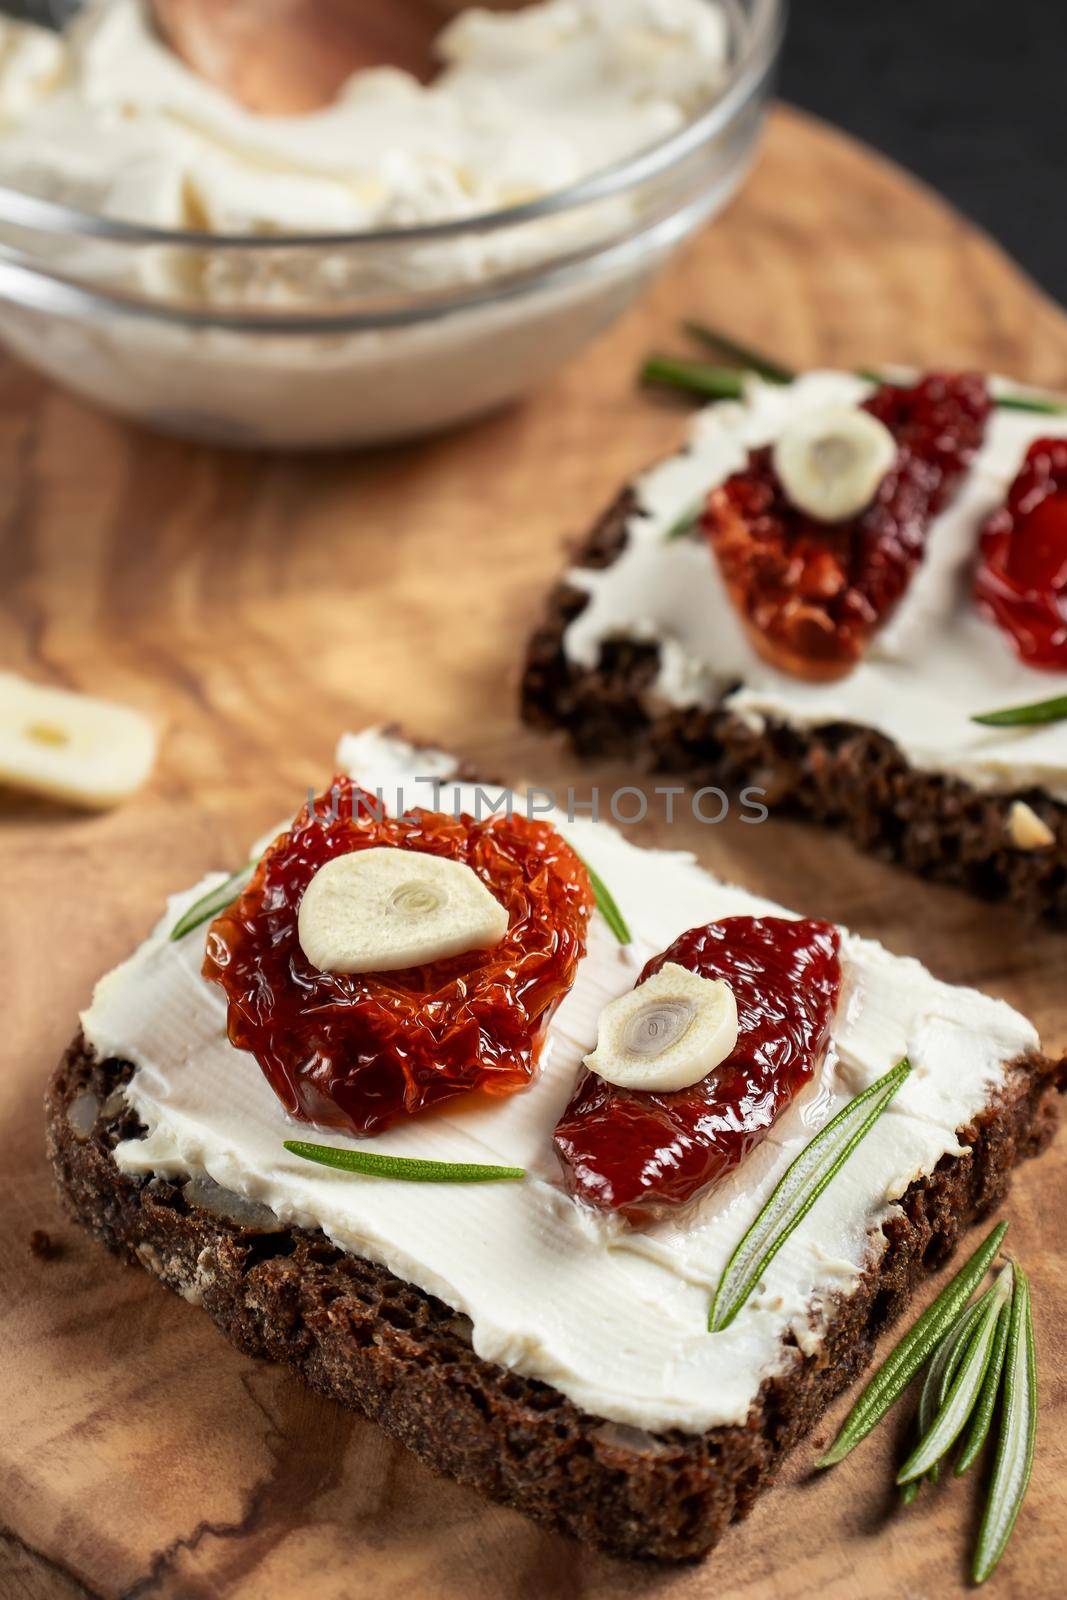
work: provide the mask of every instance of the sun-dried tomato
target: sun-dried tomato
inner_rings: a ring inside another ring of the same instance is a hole
[[[1008,493],[1006,504],[990,517],[981,534],[981,558],[974,587],[977,600],[1009,636],[1019,657],[1032,667],[1067,671],[1067,438],[1045,438],[1033,443]]]
[[[530,1082],[550,1016],[573,984],[594,902],[585,866],[551,826],[517,814],[477,820],[418,809],[400,818],[384,815],[380,802],[343,776],[269,848],[245,893],[211,924],[202,971],[228,995],[228,1037],[234,1046],[252,1053],[287,1111],[304,1120],[367,1135],[475,1089],[503,1095]],[[296,918],[306,885],[328,859],[377,845],[447,857],[468,864],[509,912],[509,929],[500,944],[402,971],[337,976],[310,965],[299,944]]]
[[[738,1041],[731,1055],[698,1083],[682,1091],[643,1093],[614,1086],[585,1070],[555,1132],[555,1145],[569,1191],[598,1209],[620,1212],[634,1221],[689,1201],[741,1163],[813,1075],[825,1051],[840,988],[839,931],[823,921],[734,916],[688,931],[643,968],[639,985],[670,961],[708,978],[726,980],[734,992],[738,1016]]]
[[[818,522],[789,503],[775,472],[770,447],[750,452],[747,466],[711,493],[702,522],[729,592],[756,650],[780,670],[811,680],[831,680],[850,672],[901,599],[923,555],[930,523],[950,502],[983,437],[991,403],[983,378],[932,374],[911,387],[881,386],[862,405],[884,424],[898,443],[898,455],[869,507],[857,517],[838,525]]]

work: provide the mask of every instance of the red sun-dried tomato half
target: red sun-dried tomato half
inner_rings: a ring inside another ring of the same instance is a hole
[[[1004,629],[1021,660],[1036,668],[1067,671],[1067,438],[1044,438],[1032,444],[1009,491],[1005,505],[992,515],[982,531],[975,591],[977,602]]]
[[[203,976],[220,985],[228,999],[228,1037],[233,1045],[254,1055],[285,1109],[300,1119],[365,1135],[476,1089],[503,1095],[530,1082],[549,1019],[573,983],[594,901],[585,866],[551,826],[517,815],[479,819],[421,810],[394,818],[347,777],[341,777],[268,849],[245,893],[213,921],[207,940]],[[337,855],[383,845],[445,857],[468,865],[509,912],[509,929],[500,944],[399,971],[345,975],[326,973],[310,965],[298,941],[297,918],[302,897],[315,872]]]
[[[981,376],[932,374],[910,387],[881,385],[862,406],[886,426],[898,444],[898,454],[870,506],[855,518],[836,524],[821,523],[790,504],[775,473],[770,446],[750,452],[746,467],[710,493],[702,523],[729,593],[755,649],[774,666],[792,675],[818,681],[843,677],[859,662],[876,630],[888,620],[921,561],[930,523],[951,501],[966,468],[982,442],[991,403]]]
[[[706,978],[725,980],[734,992],[738,1016],[738,1041],[731,1055],[698,1083],[681,1091],[644,1093],[614,1086],[585,1069],[555,1131],[554,1142],[569,1192],[598,1209],[618,1212],[635,1221],[688,1202],[741,1163],[813,1075],[825,1052],[840,988],[839,930],[824,921],[734,916],[688,931],[643,968],[640,985],[671,961]]]

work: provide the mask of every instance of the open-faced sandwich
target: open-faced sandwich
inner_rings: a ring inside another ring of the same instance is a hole
[[[1003,1002],[941,983],[922,967],[828,922],[803,919],[708,874],[687,854],[639,849],[603,823],[527,813],[520,798],[461,779],[451,757],[373,731],[341,741],[338,777],[232,879],[216,875],[174,900],[150,939],[100,983],[48,1094],[49,1149],[65,1203],[106,1244],[203,1309],[242,1350],[286,1363],[316,1389],[371,1417],[428,1463],[544,1522],[619,1553],[683,1559],[707,1550],[773,1476],[780,1459],[868,1362],[875,1339],[973,1219],[1002,1198],[1011,1167],[1049,1137],[1067,1065],[1042,1056],[1033,1027]],[[738,1248],[828,1129],[848,1130],[857,1105],[863,1108],[862,1158],[847,1156],[749,1271]]]
[[[884,383],[842,372],[812,372],[786,383],[747,378],[740,399],[713,404],[697,416],[686,448],[627,487],[581,548],[530,644],[523,690],[524,716],[535,725],[565,729],[580,752],[636,755],[655,766],[718,783],[740,780],[763,787],[768,805],[792,807],[850,833],[860,844],[921,872],[1059,919],[1067,917],[1067,422],[975,375],[929,375]]]

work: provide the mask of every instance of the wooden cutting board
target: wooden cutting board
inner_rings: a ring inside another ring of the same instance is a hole
[[[563,559],[563,535],[583,528],[626,476],[679,441],[685,414],[634,389],[633,371],[652,345],[671,346],[682,315],[700,315],[794,362],[973,364],[1067,390],[1067,320],[961,218],[886,163],[813,120],[778,111],[745,195],[689,249],[624,323],[526,405],[435,442],[362,456],[297,459],[219,453],[150,437],[95,413],[4,358],[0,363],[1,665],[138,704],[167,724],[162,760],[149,790],[112,816],[85,817],[9,795],[0,804],[0,944],[5,996],[0,1087],[0,1594],[23,1600],[120,1596],[257,1600],[449,1600],[746,1597],[947,1597],[962,1590],[976,1484],[951,1484],[902,1515],[888,1486],[894,1427],[883,1427],[847,1464],[815,1481],[810,1443],[709,1564],[672,1571],[615,1562],[584,1551],[429,1473],[370,1426],[230,1349],[203,1314],[107,1256],[58,1214],[42,1150],[41,1092],[97,976],[129,951],[157,917],[166,892],[243,858],[247,843],[328,774],[338,732],[385,718],[470,755],[488,775],[553,784],[611,782],[619,771],[575,771],[558,748],[519,729],[515,708],[520,646]],[[956,979],[1007,997],[1035,1017],[1050,1048],[1067,1046],[1066,939],[865,860],[843,841],[797,824],[772,822],[759,829],[646,826],[647,841],[696,848],[710,867],[810,913],[837,918]],[[1067,1136],[1014,1185],[1010,1241],[1035,1277],[1042,1408],[1035,1486],[992,1593],[1036,1597],[1061,1592],[1067,1309]],[[60,1250],[51,1261],[30,1254],[31,1230],[46,1229]]]

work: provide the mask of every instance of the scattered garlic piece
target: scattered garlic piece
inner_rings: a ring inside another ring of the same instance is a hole
[[[872,503],[882,482],[898,455],[897,444],[887,427],[874,416],[858,408],[840,405],[822,408],[788,426],[774,445],[773,466],[788,500],[800,510],[822,522],[837,523],[857,515]]]
[[[1008,816],[1008,830],[1012,845],[1022,851],[1037,851],[1052,847],[1055,843],[1055,835],[1049,825],[1025,802],[1017,800],[1012,803]]]
[[[725,981],[705,978],[673,962],[668,962],[652,978],[609,1003],[600,1016],[596,1050],[585,1058],[585,1066],[609,1083],[634,1090],[666,1092],[686,1088],[703,1079],[729,1056],[737,1043],[738,1023],[735,995]]]
[[[158,747],[158,734],[150,720],[134,710],[75,692],[42,686],[10,673],[0,673],[0,784],[93,809],[110,808],[141,788],[153,767]]]
[[[298,938],[306,958],[319,970],[340,974],[398,970],[497,944],[508,930],[509,915],[468,865],[450,859],[395,847],[372,847],[333,858],[317,871],[305,890],[298,913]]]

